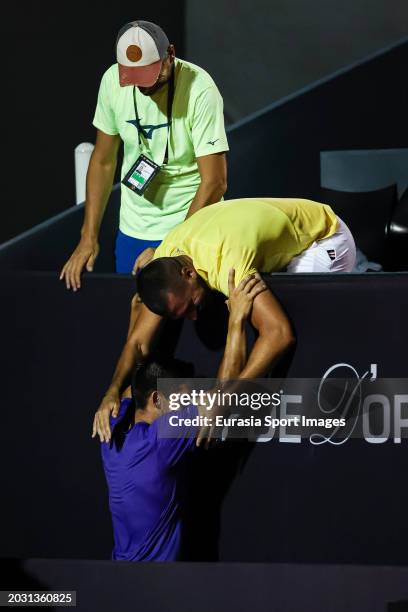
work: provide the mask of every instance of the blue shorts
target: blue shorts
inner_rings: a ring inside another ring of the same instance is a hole
[[[146,248],[151,247],[155,248],[160,245],[161,241],[155,241],[143,240],[131,237],[118,230],[115,247],[116,273],[127,274],[131,273],[136,259]]]

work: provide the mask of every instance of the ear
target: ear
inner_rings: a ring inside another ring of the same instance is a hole
[[[175,58],[175,48],[173,44],[170,44],[167,50],[170,63],[173,63]]]
[[[181,270],[181,274],[183,279],[189,281],[196,278],[197,276],[196,270],[192,267],[188,266],[183,266]]]
[[[160,397],[158,392],[156,391],[155,390],[152,394],[152,399],[154,404],[157,409],[160,409]]]

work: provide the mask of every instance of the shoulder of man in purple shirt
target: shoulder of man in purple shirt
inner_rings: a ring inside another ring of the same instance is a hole
[[[160,416],[151,424],[141,421],[133,424],[134,412],[130,397],[122,400],[117,418],[111,417],[112,439],[111,444],[101,443],[102,457],[109,493],[109,505],[112,516],[114,539],[113,559],[139,561],[173,561],[178,560],[181,542],[182,468],[182,460],[186,453],[195,447],[195,438],[199,428],[188,421],[199,415],[196,407],[192,405],[182,410],[168,412]],[[131,425],[120,428],[123,420]]]

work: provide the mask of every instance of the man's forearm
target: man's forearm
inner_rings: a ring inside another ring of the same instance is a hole
[[[230,318],[228,328],[228,332],[225,350],[217,375],[218,380],[230,380],[236,378],[238,378],[245,365],[246,357],[246,345],[245,324],[245,320],[239,320],[235,321]]]
[[[267,333],[261,333],[256,341],[245,366],[241,372],[238,378],[258,378],[262,377],[278,362],[282,355],[294,341],[293,336],[287,332],[273,331],[271,330]]]
[[[102,219],[112,188],[116,167],[116,159],[106,163],[100,161],[93,155],[91,158],[88,170],[86,184],[86,192],[85,215],[84,222],[81,231],[82,238],[93,240],[97,239]]]
[[[117,365],[110,385],[106,395],[113,395],[120,394],[126,384],[128,384],[128,380],[131,373],[136,362],[142,360],[144,356],[143,350],[141,346],[129,340],[128,340],[125,345]]]
[[[186,219],[205,206],[219,202],[225,194],[226,188],[225,183],[221,181],[202,181],[191,203]]]

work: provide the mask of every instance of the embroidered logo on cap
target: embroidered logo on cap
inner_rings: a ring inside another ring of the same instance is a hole
[[[141,59],[143,54],[142,50],[139,46],[135,45],[129,45],[126,51],[126,55],[130,62],[137,62]]]

